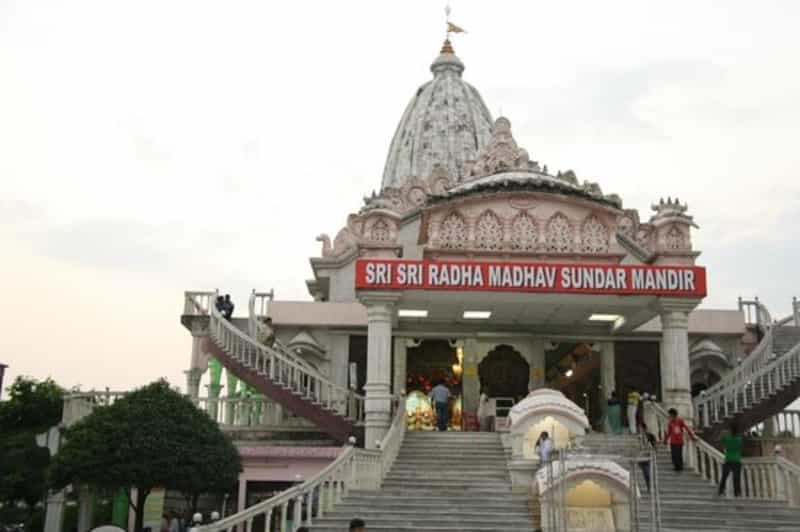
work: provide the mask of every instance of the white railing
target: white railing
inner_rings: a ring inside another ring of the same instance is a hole
[[[270,303],[274,300],[274,289],[267,292],[257,292],[253,288],[248,303],[248,314],[249,332],[252,337],[257,338],[257,333],[260,325],[259,320],[264,317],[268,316]]]
[[[772,318],[767,308],[759,300],[757,296],[752,300],[744,300],[739,296],[738,301],[739,310],[744,313],[746,325],[753,325],[759,327],[763,332],[769,329],[772,323]]]
[[[295,393],[295,394],[353,421],[362,421],[364,416],[364,398],[350,390],[333,382],[322,376],[318,372],[309,370],[308,366],[298,361],[298,357],[285,352],[281,347],[269,347],[258,342],[240,330],[223,317],[213,305],[204,305],[203,301],[213,301],[217,293],[208,293],[186,292],[186,299],[194,299],[200,294],[204,299],[200,302],[185,304],[186,308],[203,309],[202,316],[209,315],[209,334],[212,340],[230,356],[247,368]]]
[[[209,291],[185,291],[183,315],[209,315],[209,311],[214,305],[218,293]]]
[[[292,424],[283,419],[283,409],[275,403],[265,398],[256,396],[257,397],[199,397],[193,401],[199,409],[205,412],[220,425],[233,426],[270,426],[274,427]]]
[[[269,304],[274,300],[274,290],[267,292],[257,292],[253,290],[249,299],[248,306],[248,330],[251,337],[260,343],[260,339],[265,332],[265,325],[261,320],[266,317],[269,310]],[[280,352],[289,359],[304,367],[307,372],[317,376],[323,378],[319,372],[305,360],[277,339],[275,338],[272,348]]]
[[[707,427],[727,419],[744,410],[769,398],[780,390],[794,382],[800,375],[800,344],[765,365],[755,364],[747,371],[734,370],[734,375],[723,379],[724,387],[713,387],[694,399],[695,420],[699,427]]]
[[[277,495],[216,522],[191,529],[192,532],[229,532],[235,529],[239,532],[251,532],[254,519],[264,516],[264,532],[291,532],[302,526],[312,526],[314,521],[323,517],[353,489],[378,490],[393,464],[405,437],[405,400],[401,397],[394,400],[395,413],[392,424],[377,450],[366,450],[347,446],[337,459],[312,478]]]
[[[124,396],[128,392],[122,392],[112,391],[108,390],[102,391],[88,391],[84,392],[78,391],[65,394],[63,402],[62,423],[67,426],[89,415],[95,407],[102,406],[108,406],[114,403],[118,399]]]
[[[755,427],[762,433],[764,437],[781,437],[800,438],[800,410],[789,409],[785,409]]]
[[[800,467],[779,457],[742,458],[742,497],[747,499],[774,500],[786,502],[792,505],[798,505],[800,496]],[[699,437],[695,440],[685,439],[687,466],[709,482],[719,486],[725,459],[724,454]],[[644,407],[650,410],[649,418],[655,421],[654,434],[658,437],[659,441],[663,441],[669,420],[668,413],[658,404],[647,400]],[[726,495],[731,497],[732,482],[728,482]]]

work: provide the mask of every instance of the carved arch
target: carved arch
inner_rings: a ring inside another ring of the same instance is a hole
[[[503,223],[499,216],[489,209],[487,209],[478,218],[475,225],[475,244],[478,249],[489,250],[502,250],[504,237]]]
[[[597,216],[592,214],[587,217],[582,226],[581,231],[581,247],[583,252],[588,253],[604,253],[608,252],[609,244],[609,232],[606,226],[601,222]]]
[[[568,253],[574,251],[574,238],[572,225],[567,217],[562,212],[555,212],[546,224],[546,248],[548,252],[555,253]]]
[[[511,233],[510,237],[512,249],[518,251],[534,251],[537,246],[539,229],[535,221],[528,213],[523,211],[514,217],[511,223]]]
[[[443,218],[439,230],[439,235],[440,247],[452,249],[462,249],[466,247],[468,236],[467,225],[463,216],[457,211],[452,211]]]

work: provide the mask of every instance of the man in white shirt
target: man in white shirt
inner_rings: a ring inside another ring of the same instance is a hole
[[[547,463],[550,459],[551,454],[553,449],[553,443],[549,436],[548,432],[543,431],[540,435],[536,445],[536,449],[539,456],[539,465],[540,467]]]
[[[432,389],[429,395],[431,401],[435,409],[437,420],[437,426],[439,431],[446,431],[448,424],[448,410],[450,395],[451,395],[449,390],[442,381],[439,381],[436,386]]]

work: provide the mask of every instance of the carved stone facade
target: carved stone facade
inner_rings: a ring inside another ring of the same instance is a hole
[[[543,255],[591,255],[607,257],[624,255],[624,251],[612,237],[615,230],[618,213],[610,209],[599,209],[584,202],[572,202],[564,198],[554,199],[538,195],[516,193],[518,194],[495,195],[455,201],[426,209],[422,229],[426,252],[433,253],[455,250],[476,254]]]

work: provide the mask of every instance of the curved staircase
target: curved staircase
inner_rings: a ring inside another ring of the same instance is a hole
[[[797,317],[797,300],[793,304],[795,311],[792,316],[775,322],[762,324],[763,337],[755,349],[732,371],[719,382],[694,399],[695,424],[709,442],[717,442],[721,434],[733,421],[744,430],[772,417],[780,412],[800,396],[800,324]],[[760,303],[756,302],[760,307],[759,316],[769,315]]]
[[[288,349],[278,343],[271,347],[260,343],[224,318],[214,306],[215,293],[186,293],[187,300],[185,313],[208,320],[208,334],[205,339],[204,350],[219,361],[240,380],[253,387],[270,400],[274,401],[298,416],[309,420],[338,442],[346,442],[350,436],[362,437],[364,412],[364,398],[322,376]]]

